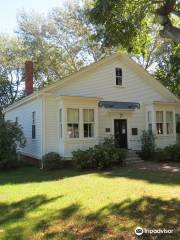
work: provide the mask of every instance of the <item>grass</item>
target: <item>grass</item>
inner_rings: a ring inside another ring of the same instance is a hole
[[[35,240],[44,240],[58,239],[62,240],[91,239],[135,239],[134,230],[137,226],[152,229],[165,228],[170,229],[174,229],[174,234],[170,235],[160,235],[156,238],[148,235],[140,239],[179,239],[178,230],[180,223],[180,173],[173,173],[156,171],[140,170],[129,168],[121,168],[107,172],[98,172],[94,173],[88,172],[84,173],[73,170],[64,170],[52,172],[45,172],[36,168],[31,167],[27,167],[7,172],[0,172],[0,239]]]

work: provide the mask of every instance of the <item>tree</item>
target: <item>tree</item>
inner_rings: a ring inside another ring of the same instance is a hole
[[[48,83],[62,78],[76,71],[92,62],[97,61],[110,52],[106,48],[102,47],[102,43],[93,38],[92,34],[94,30],[92,25],[84,13],[84,5],[79,5],[81,4],[74,3],[63,8],[53,8],[46,17],[35,13],[36,12],[27,13],[23,11],[19,12],[18,23],[19,28],[17,32],[19,37],[22,39],[27,49],[28,56],[33,60],[35,68],[35,77],[37,83],[44,81]]]
[[[8,105],[13,103],[18,99],[24,94],[22,90],[22,88],[24,80],[23,70],[24,66],[25,58],[23,55],[23,46],[22,41],[15,37],[10,37],[2,35],[0,37],[0,92],[0,107]]]
[[[24,147],[26,141],[23,133],[21,128],[17,123],[13,123],[9,121],[5,121],[5,120],[1,114],[0,116],[0,168],[8,168],[15,167],[17,164],[17,154],[16,152],[17,146]]]
[[[179,97],[180,97],[180,46],[179,46],[175,44],[169,44],[171,43],[162,45],[162,53],[160,58],[159,59],[158,66],[155,72],[155,77],[164,85],[176,95]]]
[[[151,28],[153,24],[158,24],[161,26],[160,33],[161,37],[165,38],[169,38],[176,43],[180,43],[180,0],[140,0],[136,1],[128,0],[95,0],[92,8],[90,11],[90,18],[93,24],[96,24],[98,29],[97,34],[99,38],[103,39],[105,45],[116,46],[120,46],[124,48],[129,52],[133,52],[137,53],[140,48],[141,53],[146,47],[149,42],[149,28]]]

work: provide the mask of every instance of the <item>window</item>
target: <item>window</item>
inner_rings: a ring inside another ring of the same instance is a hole
[[[173,134],[173,112],[169,111],[167,111],[166,114],[166,126],[167,134]]]
[[[74,109],[70,108],[68,109],[67,110],[67,133],[69,138],[79,138],[79,109]]]
[[[111,129],[110,131],[110,128],[105,128],[105,132],[108,133],[110,133]]]
[[[85,138],[90,137],[94,137],[94,109],[85,109],[83,110],[83,114],[84,130],[84,136]]]
[[[138,135],[138,128],[132,128],[132,135]]]
[[[18,117],[16,117],[15,120],[15,124],[18,125]]]
[[[122,83],[122,69],[120,68],[116,68],[116,85],[120,85],[121,87]]]
[[[151,131],[152,131],[152,111],[148,111],[148,130]]]
[[[36,113],[34,112],[32,112],[32,139],[35,139],[36,137],[36,118],[35,120],[36,116]]]
[[[159,135],[163,134],[163,111],[156,111],[156,124],[157,134]]]
[[[62,136],[62,109],[60,109],[59,112],[59,137],[61,140]]]

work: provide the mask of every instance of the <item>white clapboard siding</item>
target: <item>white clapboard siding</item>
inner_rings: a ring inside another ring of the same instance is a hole
[[[42,155],[42,125],[43,127],[42,120],[42,99],[39,98],[32,101],[24,104],[7,112],[5,115],[5,118],[14,122],[15,122],[16,116],[18,119],[18,123],[22,126],[25,137],[27,142],[25,148],[21,149],[22,153],[35,158],[40,159]],[[36,120],[35,118],[36,124],[36,139],[32,139],[32,112],[36,112]]]

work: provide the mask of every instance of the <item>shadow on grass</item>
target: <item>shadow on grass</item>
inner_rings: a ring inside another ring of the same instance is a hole
[[[107,178],[116,178],[121,177],[131,179],[140,180],[144,180],[150,183],[158,184],[173,185],[179,185],[180,183],[180,173],[178,172],[163,172],[159,170],[156,171],[152,170],[145,169],[145,170],[128,167],[123,167],[125,168],[117,168],[110,171],[99,173],[99,176]]]
[[[16,169],[0,171],[0,185],[9,184],[16,184],[36,182],[40,182],[53,181],[61,179],[70,177],[79,176],[83,174],[86,174],[86,172],[83,172],[77,171],[73,169],[64,169],[51,171],[47,171],[39,169],[35,167],[24,167]]]
[[[101,177],[110,178],[119,178],[123,177],[124,178],[140,180],[144,180],[150,183],[153,183],[169,185],[176,185],[180,184],[180,172],[164,172],[157,170],[158,171],[146,170],[148,169],[143,170],[129,167],[117,167],[112,170],[102,171],[78,171],[74,169],[65,169],[47,172],[33,167],[26,167],[24,168],[16,169],[11,171],[5,172],[0,171],[0,185],[11,184],[19,184],[23,183],[40,182],[53,181],[62,179],[70,177],[74,177],[89,174],[96,174]]]
[[[72,210],[70,216],[68,213],[68,222],[63,222],[63,225],[61,219],[65,220],[62,213],[59,217],[59,222],[51,222],[52,224],[45,232],[44,239],[131,239],[134,235],[134,229],[138,226],[148,229],[172,229],[174,234],[162,234],[150,235],[144,234],[142,239],[163,239],[167,240],[174,239],[179,239],[180,236],[178,232],[180,224],[180,202],[175,199],[168,201],[164,201],[160,199],[148,197],[144,197],[136,200],[135,201],[128,199],[122,202],[115,204],[111,204],[102,208],[98,211],[88,215],[77,215],[79,211],[75,211],[75,216]],[[69,212],[69,208],[72,209],[72,206],[66,208],[65,212]],[[73,217],[76,220],[72,221]],[[71,224],[68,224],[70,220]]]
[[[33,219],[33,224],[22,225],[23,221],[27,221],[25,217],[28,213],[37,211],[37,208],[51,202],[63,196],[48,199],[42,195],[31,197],[18,202],[10,204],[2,203],[0,207],[1,214],[0,219],[0,226],[7,225],[7,230],[3,239],[9,240],[10,239],[28,239],[31,237],[25,234],[29,227],[34,236],[29,239],[44,239],[42,240],[58,239],[64,240],[89,239],[133,239],[135,227],[140,226],[149,229],[173,229],[174,233],[170,235],[169,234],[145,235],[140,239],[162,239],[166,240],[175,239],[179,239],[178,229],[180,225],[180,201],[174,199],[166,201],[156,198],[146,197],[134,200],[128,199],[115,204],[110,204],[102,208],[97,211],[87,215],[82,212],[82,206],[78,203],[70,205],[57,211],[53,210],[49,210],[42,217],[41,213],[38,218]],[[20,224],[17,226],[12,226],[17,220]]]
[[[36,196],[24,199],[20,201],[10,204],[4,203],[0,203],[0,226],[3,228],[4,225],[8,225],[10,226],[19,221],[25,220],[26,215],[30,213],[31,212],[36,211],[37,208],[43,205],[53,202],[62,197],[63,196],[59,196],[52,198],[47,198],[46,196],[42,195],[38,195]],[[17,226],[19,227],[10,227],[7,232],[6,230],[5,239],[24,239],[23,234],[24,230],[22,226]]]

